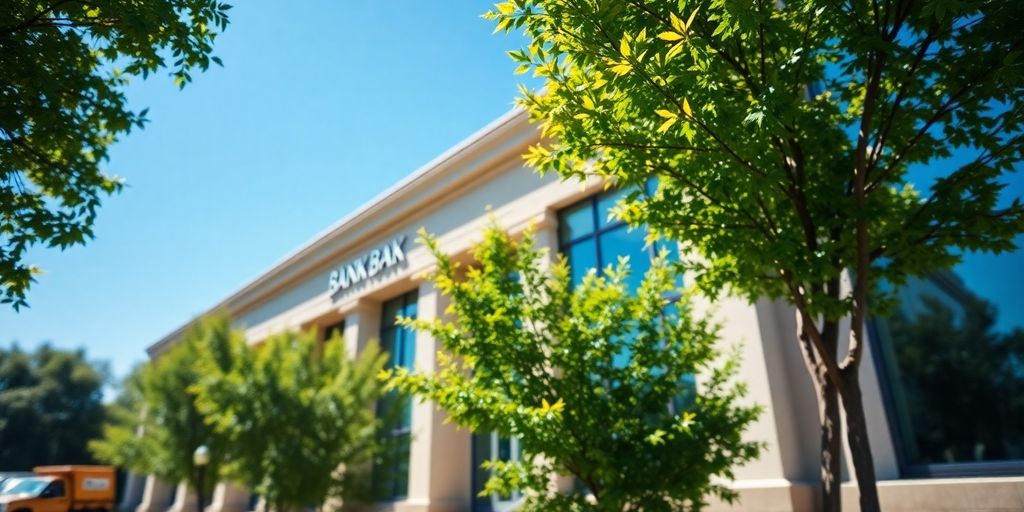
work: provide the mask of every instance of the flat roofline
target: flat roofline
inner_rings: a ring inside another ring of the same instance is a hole
[[[527,115],[525,110],[516,106],[432,159],[311,238],[287,254],[255,277],[247,281],[239,288],[178,327],[147,348],[146,352],[151,357],[161,352],[164,347],[175,340],[199,318],[213,311],[230,308],[231,303],[236,301],[298,262],[311,253],[342,234],[348,228],[357,224],[380,206],[390,201],[396,200],[411,189],[415,184],[441,171],[448,162],[513,123],[526,121]]]

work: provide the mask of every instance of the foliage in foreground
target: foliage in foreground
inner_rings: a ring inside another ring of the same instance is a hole
[[[627,187],[658,175],[660,186],[651,198],[635,193],[619,208],[623,218],[683,242],[699,258],[689,262],[688,273],[708,293],[735,292],[754,300],[763,296],[782,298],[796,306],[799,325],[796,335],[818,394],[821,411],[822,494],[826,511],[839,509],[840,398],[846,411],[850,445],[863,511],[880,509],[859,382],[869,307],[883,313],[894,296],[879,286],[953,266],[964,251],[1008,251],[1024,228],[1024,208],[1018,198],[1000,197],[1007,175],[1021,162],[1024,145],[1024,3],[1012,0],[970,1],[785,1],[507,0],[487,14],[502,31],[525,30],[528,46],[509,55],[544,80],[541,92],[523,90],[521,103],[543,130],[544,139],[527,155],[531,165],[566,178],[597,175]],[[840,318],[851,317],[848,350],[840,350]],[[846,292],[839,282],[845,274],[854,280]],[[916,187],[909,173],[920,168]]]
[[[39,270],[22,260],[29,248],[38,245],[64,248],[83,243],[92,236],[92,226],[102,197],[122,189],[122,181],[100,169],[111,145],[134,128],[144,128],[147,110],[136,112],[128,108],[125,90],[130,78],[169,69],[179,87],[191,80],[194,69],[205,70],[219,58],[211,56],[214,38],[227,27],[230,5],[213,0],[116,0],[64,1],[6,0],[0,3],[0,209],[0,304],[10,303],[16,309],[26,305],[26,293]]]
[[[440,291],[451,298],[452,320],[404,320],[407,324],[430,333],[444,346],[436,373],[386,372],[392,387],[431,400],[447,411],[451,420],[474,431],[519,438],[525,455],[522,463],[493,461],[488,465],[495,473],[483,493],[509,494],[514,488],[525,492],[524,510],[665,510],[698,509],[709,494],[731,499],[734,493],[711,479],[732,477],[731,467],[757,457],[761,445],[742,439],[742,431],[756,419],[760,408],[740,405],[745,387],[731,382],[737,360],[721,357],[715,346],[717,328],[705,320],[694,319],[686,295],[673,304],[665,297],[675,291],[672,272],[663,261],[656,262],[637,291],[627,289],[627,262],[599,274],[592,272],[574,289],[564,259],[548,270],[545,252],[535,249],[529,232],[519,244],[494,225],[471,251],[476,262],[465,270],[440,251],[434,238],[423,235],[439,266],[432,278]],[[558,475],[571,475],[584,485],[593,498],[549,492],[551,480]]]
[[[321,345],[313,332],[286,332],[270,338],[257,347],[249,347],[242,336],[236,333],[213,340],[199,365],[204,377],[191,388],[206,419],[227,441],[225,474],[264,498],[270,509],[279,512],[325,502],[328,498],[358,496],[369,487],[360,470],[367,467],[376,451],[375,434],[379,424],[372,407],[384,385],[376,378],[387,357],[372,343],[363,349],[355,360],[349,358],[344,342],[337,334]]]
[[[16,347],[0,350],[0,471],[27,471],[37,465],[94,462],[87,448],[87,441],[98,436],[105,412],[102,402],[102,387],[107,377],[106,367],[87,361],[84,350],[66,351],[44,345],[29,354]]]

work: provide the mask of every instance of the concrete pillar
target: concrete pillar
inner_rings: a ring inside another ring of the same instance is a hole
[[[348,355],[355,358],[371,339],[375,340],[379,339],[380,327],[381,304],[377,301],[360,298],[353,309],[346,313],[343,337]]]
[[[182,482],[177,485],[174,501],[170,508],[167,512],[195,512],[197,509],[197,496],[193,489],[190,488],[186,482]]]
[[[145,480],[144,489],[142,495],[142,499],[135,512],[165,512],[171,504],[169,497],[171,490],[171,486],[153,475],[148,475]]]
[[[121,501],[118,505],[117,509],[122,512],[131,512],[137,509],[141,502],[142,502],[146,476],[132,473],[128,473],[125,482],[123,490],[123,495]]]
[[[212,494],[212,498],[209,505],[205,508],[205,512],[247,512],[249,508],[250,493],[244,489],[238,487],[232,484],[223,482],[216,485]]]
[[[557,213],[553,211],[547,211],[533,225],[534,229],[535,247],[539,249],[548,249],[548,258],[544,263],[544,268],[548,269],[556,262],[559,254],[559,247]],[[575,478],[570,475],[556,475],[549,484],[549,489],[568,494],[575,492]],[[537,464],[545,464],[544,457],[540,457]]]
[[[446,415],[432,403],[415,401],[413,405],[413,434],[410,459],[409,492],[409,505],[428,505],[430,510],[467,510],[471,505],[472,495],[471,440],[469,431],[457,429],[453,424],[444,422]],[[447,305],[447,299],[431,283],[425,282],[419,288],[418,317],[426,319],[442,316]],[[431,372],[436,370],[436,352],[442,348],[438,342],[426,333],[417,332],[415,364],[419,370]]]

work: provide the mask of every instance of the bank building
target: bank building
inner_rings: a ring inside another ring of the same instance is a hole
[[[428,336],[394,324],[396,316],[434,317],[446,308],[445,298],[421,276],[434,260],[415,240],[420,227],[436,235],[443,250],[452,256],[465,253],[492,217],[513,234],[533,224],[538,245],[565,254],[574,274],[629,256],[635,267],[652,256],[642,230],[631,230],[607,216],[619,193],[598,183],[562,182],[553,172],[543,177],[523,165],[522,155],[540,136],[521,109],[507,113],[352,212],[219,303],[209,305],[208,311],[227,310],[253,342],[285,329],[314,329],[325,338],[336,329],[352,354],[374,338],[397,359],[423,369],[434,369],[438,344]],[[1001,347],[1024,336],[1024,301],[1019,297],[1024,271],[1020,253],[965,262],[965,268],[909,283],[901,290],[902,306],[891,318],[871,320],[871,349],[862,367],[864,398],[882,506],[886,510],[1024,510],[1024,354],[1017,353],[1010,369],[942,367],[962,351],[961,340]],[[749,385],[748,400],[764,406],[764,412],[745,436],[767,443],[761,457],[735,470],[739,501],[732,506],[714,502],[708,510],[810,511],[815,507],[819,466],[818,412],[812,385],[794,339],[794,313],[785,303],[724,298],[716,302],[724,342],[742,342],[742,364],[738,377]],[[455,428],[433,404],[413,401],[411,419],[399,429],[408,446],[374,510],[404,512],[500,512],[516,509],[518,496],[478,496],[488,475],[478,467],[482,460],[517,458],[517,441]],[[184,486],[145,475],[129,476],[120,509],[125,512],[191,512],[196,498]],[[240,512],[259,509],[259,498],[224,482],[215,488],[207,512]],[[857,494],[848,455],[844,460],[844,510],[857,510]],[[179,338],[188,323],[148,347],[149,356],[157,357]],[[979,328],[977,314],[986,307],[999,316]],[[1017,196],[1022,176],[1010,175]]]

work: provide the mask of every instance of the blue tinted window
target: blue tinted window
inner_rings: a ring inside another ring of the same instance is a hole
[[[564,210],[559,214],[559,235],[561,240],[575,240],[583,236],[592,234],[595,228],[594,224],[595,218],[593,208],[588,204],[579,204]]]
[[[378,416],[385,422],[381,442],[384,449],[375,462],[373,472],[374,495],[379,499],[394,500],[406,496],[408,491],[408,470],[411,436],[412,405],[410,400],[396,392],[390,392],[378,400]],[[388,353],[387,368],[413,368],[415,356],[415,330],[397,324],[398,317],[415,318],[417,313],[418,292],[413,291],[382,304],[380,340],[382,350]]]
[[[638,192],[640,188],[634,187],[629,187],[620,189],[614,189],[597,197],[597,215],[598,227],[601,228],[608,226],[622,224],[622,222],[613,216],[612,212],[617,203],[631,193]]]
[[[502,437],[495,433],[474,433],[472,437],[472,461],[474,469],[472,483],[474,499],[471,510],[475,512],[495,512],[515,510],[517,503],[522,497],[521,491],[514,491],[509,495],[481,495],[485,485],[494,473],[482,467],[484,463],[489,461],[518,462],[522,460],[522,452],[521,443],[516,439]]]
[[[570,269],[573,285],[577,285],[581,283],[583,278],[589,270],[598,267],[596,241],[592,238],[578,242],[568,247],[564,250],[570,265]]]
[[[629,229],[626,225],[622,225],[605,233],[600,237],[600,253],[602,257],[602,266],[610,265],[614,266],[618,264],[618,259],[622,257],[628,257],[629,261],[630,272],[627,282],[630,290],[634,291],[638,288],[651,264],[652,252],[649,247],[645,247],[645,231],[640,229]]]

